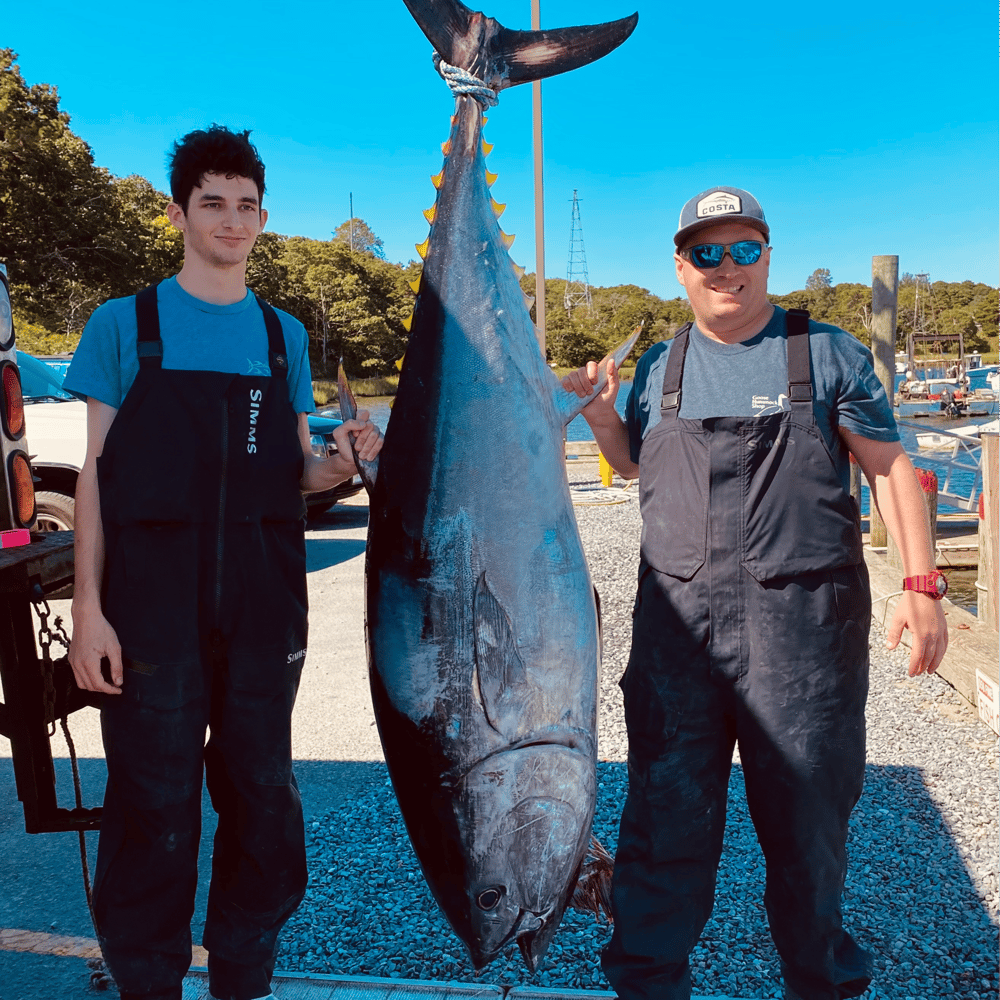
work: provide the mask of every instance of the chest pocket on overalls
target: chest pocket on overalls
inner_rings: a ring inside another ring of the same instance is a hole
[[[640,498],[643,522],[641,552],[642,559],[658,571],[683,580],[690,580],[706,560],[709,501],[710,438],[697,421],[663,421],[651,430],[640,451]]]
[[[743,503],[743,565],[760,582],[780,577],[839,568],[859,562],[862,554],[854,503],[845,491],[823,436],[813,420],[788,412],[763,418],[744,426],[741,436]]]

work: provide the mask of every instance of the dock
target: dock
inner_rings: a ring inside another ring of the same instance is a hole
[[[507,988],[492,984],[477,986],[459,982],[436,982],[368,977],[356,977],[275,972],[270,989],[277,1000],[446,1000],[559,1000],[616,1000],[616,993],[603,991],[544,989],[520,986]],[[207,969],[193,968],[185,978],[183,1000],[212,1000],[208,987]],[[712,997],[692,996],[692,1000],[742,1000],[742,998],[717,995]]]

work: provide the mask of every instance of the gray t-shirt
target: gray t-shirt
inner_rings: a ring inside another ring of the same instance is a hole
[[[242,301],[228,305],[209,304],[185,292],[174,277],[159,284],[157,296],[164,369],[217,371],[245,375],[269,375],[267,334],[263,314],[250,289]],[[135,295],[106,301],[90,317],[65,378],[64,387],[78,396],[91,397],[119,409],[138,372]],[[282,327],[289,366],[287,380],[289,396],[296,413],[314,411],[307,333],[301,323],[289,314],[276,309]]]
[[[743,343],[727,345],[708,338],[695,325],[691,330],[683,375],[680,417],[694,420],[728,416],[754,417],[789,410],[785,310],[778,307],[763,331]],[[809,320],[814,415],[847,490],[850,484],[849,457],[838,432],[839,426],[872,440],[890,442],[900,440],[891,405],[873,369],[872,354],[857,338],[842,329]],[[638,462],[643,438],[659,423],[666,364],[672,341],[655,344],[640,357],[626,411],[632,461]]]

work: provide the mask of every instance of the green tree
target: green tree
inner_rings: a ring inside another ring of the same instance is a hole
[[[0,257],[8,266],[14,296],[26,317],[56,331],[79,325],[89,305],[108,295],[126,264],[120,242],[111,236],[116,228],[118,207],[110,173],[94,164],[90,147],[69,129],[69,116],[59,110],[57,89],[44,84],[26,85],[11,49],[0,49]]]
[[[807,278],[806,285],[806,290],[817,290],[825,288],[830,288],[832,285],[831,273],[829,269],[823,268],[818,268]]]
[[[346,221],[336,228],[334,235],[334,240],[345,244],[355,252],[375,257],[381,259],[385,257],[382,240],[376,236],[365,221],[356,217]]]

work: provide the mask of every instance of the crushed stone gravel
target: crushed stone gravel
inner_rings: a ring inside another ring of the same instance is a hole
[[[866,786],[851,821],[850,866],[844,901],[845,925],[875,956],[877,974],[865,1000],[984,1000],[997,997],[1000,911],[998,892],[998,775],[996,738],[951,686],[937,677],[907,678],[905,650],[885,651],[882,627],[872,626]],[[375,766],[372,779],[353,802],[312,822],[306,832],[311,882],[304,902],[283,931],[276,967],[293,971],[553,988],[610,989],[600,967],[600,952],[610,936],[610,925],[570,909],[538,973],[530,976],[514,945],[478,976],[427,889],[411,848],[383,765]],[[640,530],[638,495],[627,489],[613,504],[577,506],[578,523],[601,599],[604,645],[599,728],[598,800],[594,832],[612,850],[626,790],[627,742],[618,681],[627,662]],[[750,821],[737,754],[730,783],[730,804],[715,909],[692,955],[693,993],[748,998],[781,997],[780,962],[769,935],[763,906],[764,862]],[[596,485],[593,465],[569,466],[571,482],[586,487]]]

